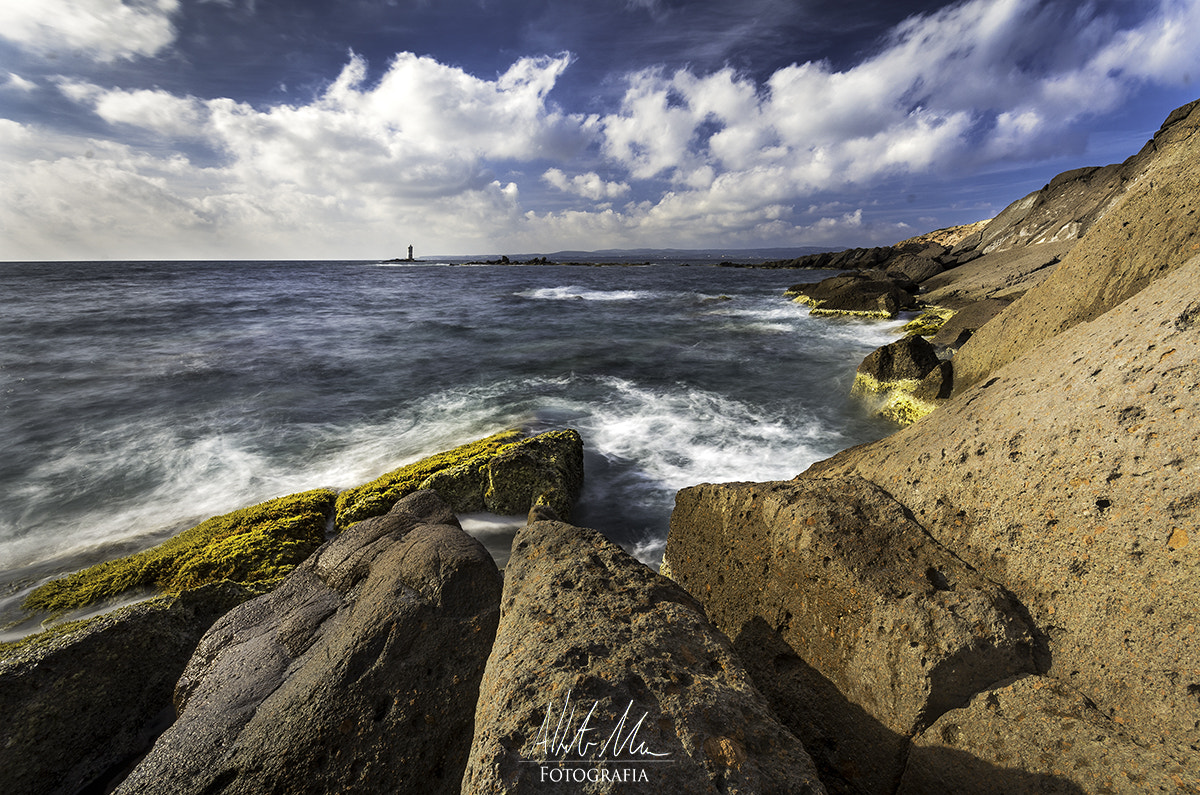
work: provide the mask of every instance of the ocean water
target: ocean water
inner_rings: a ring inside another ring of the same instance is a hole
[[[207,517],[297,490],[357,485],[403,463],[509,427],[578,429],[584,438],[586,487],[572,520],[598,529],[648,563],[660,561],[675,490],[694,483],[791,478],[819,459],[894,430],[847,396],[855,368],[870,350],[893,339],[899,322],[817,318],[781,296],[788,284],[824,278],[828,273],[700,267],[466,266],[356,262],[111,262],[103,263],[0,263],[0,436],[0,625],[11,619],[26,592],[51,576],[146,547]],[[518,520],[475,515],[464,522],[502,562]]]

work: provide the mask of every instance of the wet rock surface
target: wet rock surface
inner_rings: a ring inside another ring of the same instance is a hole
[[[535,521],[519,531],[505,576],[503,616],[480,691],[470,762],[462,793],[541,792],[571,792],[721,792],[788,793],[825,792],[800,742],[774,717],[725,639],[707,620],[700,605],[679,586],[640,563],[597,532],[554,521]]]
[[[455,517],[434,493],[426,491],[406,496],[385,516],[361,522],[325,545],[272,592],[230,612],[201,640],[174,694],[180,716],[117,791],[121,793],[404,792],[457,792],[470,744],[472,711],[499,614],[500,574],[482,546],[459,529]]]
[[[221,615],[250,596],[247,591],[234,583],[218,583],[171,597],[162,597],[48,631],[0,648],[0,715],[0,789],[7,793],[75,793],[91,787],[99,791],[144,753],[173,716],[171,692],[200,638]]]

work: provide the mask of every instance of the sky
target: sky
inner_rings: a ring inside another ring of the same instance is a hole
[[[845,247],[888,244],[925,231],[988,218],[1066,169],[1120,161],[1140,150],[1171,110],[1200,96],[1200,0],[968,0],[959,3],[875,0],[26,0],[0,0],[0,260],[203,259],[369,259],[407,255],[490,255],[629,248]]]

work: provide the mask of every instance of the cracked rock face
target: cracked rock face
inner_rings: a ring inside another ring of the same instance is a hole
[[[852,476],[773,483],[704,485],[682,490],[677,496],[666,555],[673,577],[701,599],[709,615],[731,638],[780,715],[799,717],[792,727],[810,749],[830,790],[853,792],[884,792],[896,783],[907,738],[997,680],[1034,669],[1034,637],[1017,600],[933,541],[894,499],[864,479]],[[821,719],[809,722],[811,711],[821,712]]]
[[[629,793],[824,793],[800,741],[779,723],[738,660],[727,639],[708,622],[699,604],[676,584],[637,561],[597,532],[556,521],[534,521],[518,532],[505,574],[503,615],[480,691],[473,744],[462,793],[614,792]]]
[[[458,527],[455,517],[433,492],[423,491],[402,499],[385,515],[363,521],[323,546],[272,592],[236,608],[214,625],[199,645],[176,689],[177,720],[119,789],[120,793],[407,792],[418,793],[457,792],[471,741],[471,714],[499,615],[500,575],[486,550]]]

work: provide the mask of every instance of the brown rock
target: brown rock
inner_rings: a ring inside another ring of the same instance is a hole
[[[1200,499],[1195,452],[1200,446],[1200,425],[1195,394],[1200,375],[1200,303],[1194,288],[1200,279],[1199,255],[1100,317],[1056,336],[940,408],[936,422],[920,423],[873,444],[851,449],[811,468],[810,476],[855,472],[889,490],[933,536],[967,562],[1016,593],[1048,640],[1049,673],[1083,693],[1140,743],[1162,747],[1177,760],[1195,759],[1200,747],[1200,653],[1195,606],[1200,600],[1200,561],[1196,544],[1182,542],[1200,519]]]
[[[641,564],[597,532],[550,520],[531,523],[518,532],[505,576],[502,620],[480,692],[470,763],[462,787],[462,793],[546,792],[697,793],[707,792],[824,793],[800,742],[776,720],[723,636],[707,620],[699,604],[674,583]]]
[[[1042,342],[1079,323],[1092,320],[1143,289],[1154,280],[1179,267],[1200,250],[1200,135],[1200,101],[1177,110],[1138,157],[1149,163],[1112,208],[1089,230],[1085,245],[1077,246],[1050,277],[1015,303],[966,344],[956,357],[957,392],[988,377],[991,373]]]
[[[1063,793],[1128,793],[1200,791],[1200,775],[1194,767],[1164,755],[1159,748],[1143,748],[1083,696],[1055,679],[1024,675],[976,695],[968,706],[945,713],[938,721],[914,739],[898,795],[922,795],[936,792],[981,795],[1007,795],[1012,792]],[[991,774],[995,766],[1012,771],[1002,778]]]
[[[713,621],[731,637],[761,688],[773,698],[777,712],[808,748],[831,792],[889,792],[899,775],[905,739],[993,682],[1033,668],[1033,639],[1019,603],[928,537],[902,506],[877,487],[857,477],[771,483],[703,485],[682,490],[677,496],[665,558],[676,581],[700,598]]]

